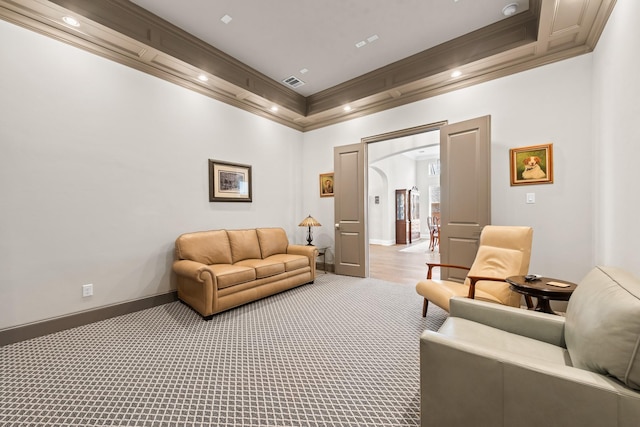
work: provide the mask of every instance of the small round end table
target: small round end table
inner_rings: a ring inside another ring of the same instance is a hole
[[[550,300],[568,301],[571,295],[577,287],[575,283],[547,277],[540,277],[534,280],[527,281],[524,276],[511,276],[506,279],[512,290],[524,295],[529,305],[533,296],[537,299],[537,304],[534,310],[548,313],[555,314],[550,306]],[[552,285],[555,283],[569,286],[564,286]]]

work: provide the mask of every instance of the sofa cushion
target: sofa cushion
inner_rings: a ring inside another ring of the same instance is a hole
[[[243,266],[255,269],[256,278],[259,279],[272,276],[286,272],[284,263],[276,261],[271,259],[267,260],[259,259],[247,259],[234,264],[236,265]]]
[[[214,264],[232,264],[230,244],[226,230],[213,230],[208,231],[189,233],[184,234],[178,237],[176,241],[176,250],[178,259],[184,259],[198,262],[209,265]]]
[[[565,330],[565,341],[574,366],[602,374],[613,376],[633,389],[640,390],[640,281],[625,271],[611,267],[596,267],[581,281],[572,295],[567,308]]]
[[[286,271],[292,271],[307,267],[309,266],[309,258],[305,256],[298,255],[292,254],[277,254],[269,257],[268,259],[278,262],[283,263]]]
[[[256,231],[258,237],[262,258],[266,258],[275,254],[282,254],[286,253],[289,242],[285,231],[281,228],[258,228]]]
[[[223,289],[232,286],[253,281],[256,280],[256,276],[255,269],[245,266],[226,264],[217,264],[209,266],[215,275],[218,289]]]
[[[248,230],[227,230],[227,234],[230,242],[232,262],[233,263],[247,259],[262,259],[256,231],[255,229],[250,229]]]

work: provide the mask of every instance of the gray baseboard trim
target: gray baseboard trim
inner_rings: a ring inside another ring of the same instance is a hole
[[[137,300],[95,309],[69,315],[0,331],[0,346],[2,346],[42,336],[114,317],[138,311],[173,302],[178,300],[177,291],[171,291],[171,292]]]
[[[319,274],[329,272],[333,273],[335,271],[334,264],[324,264],[320,262],[316,262],[316,275]]]

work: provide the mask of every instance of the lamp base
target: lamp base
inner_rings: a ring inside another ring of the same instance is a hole
[[[307,237],[307,246],[313,246],[312,243],[313,237],[312,233],[312,229],[310,225],[308,228]]]

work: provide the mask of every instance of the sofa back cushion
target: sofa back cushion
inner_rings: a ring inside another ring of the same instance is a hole
[[[179,259],[191,260],[209,265],[214,264],[231,264],[232,260],[231,255],[230,243],[225,229],[190,233],[183,234],[176,239],[176,254]]]
[[[287,254],[288,240],[285,230],[281,228],[259,228],[256,230],[262,256],[263,259],[275,254]]]
[[[640,390],[640,281],[629,273],[617,268],[609,267],[596,267],[581,281],[572,295],[567,308],[565,328],[565,339],[570,356],[575,367],[614,377],[633,389]]]
[[[231,255],[233,263],[247,259],[261,259],[261,253],[259,244],[257,234],[255,229],[249,229],[247,230],[227,230],[227,235],[228,235],[231,248]]]

